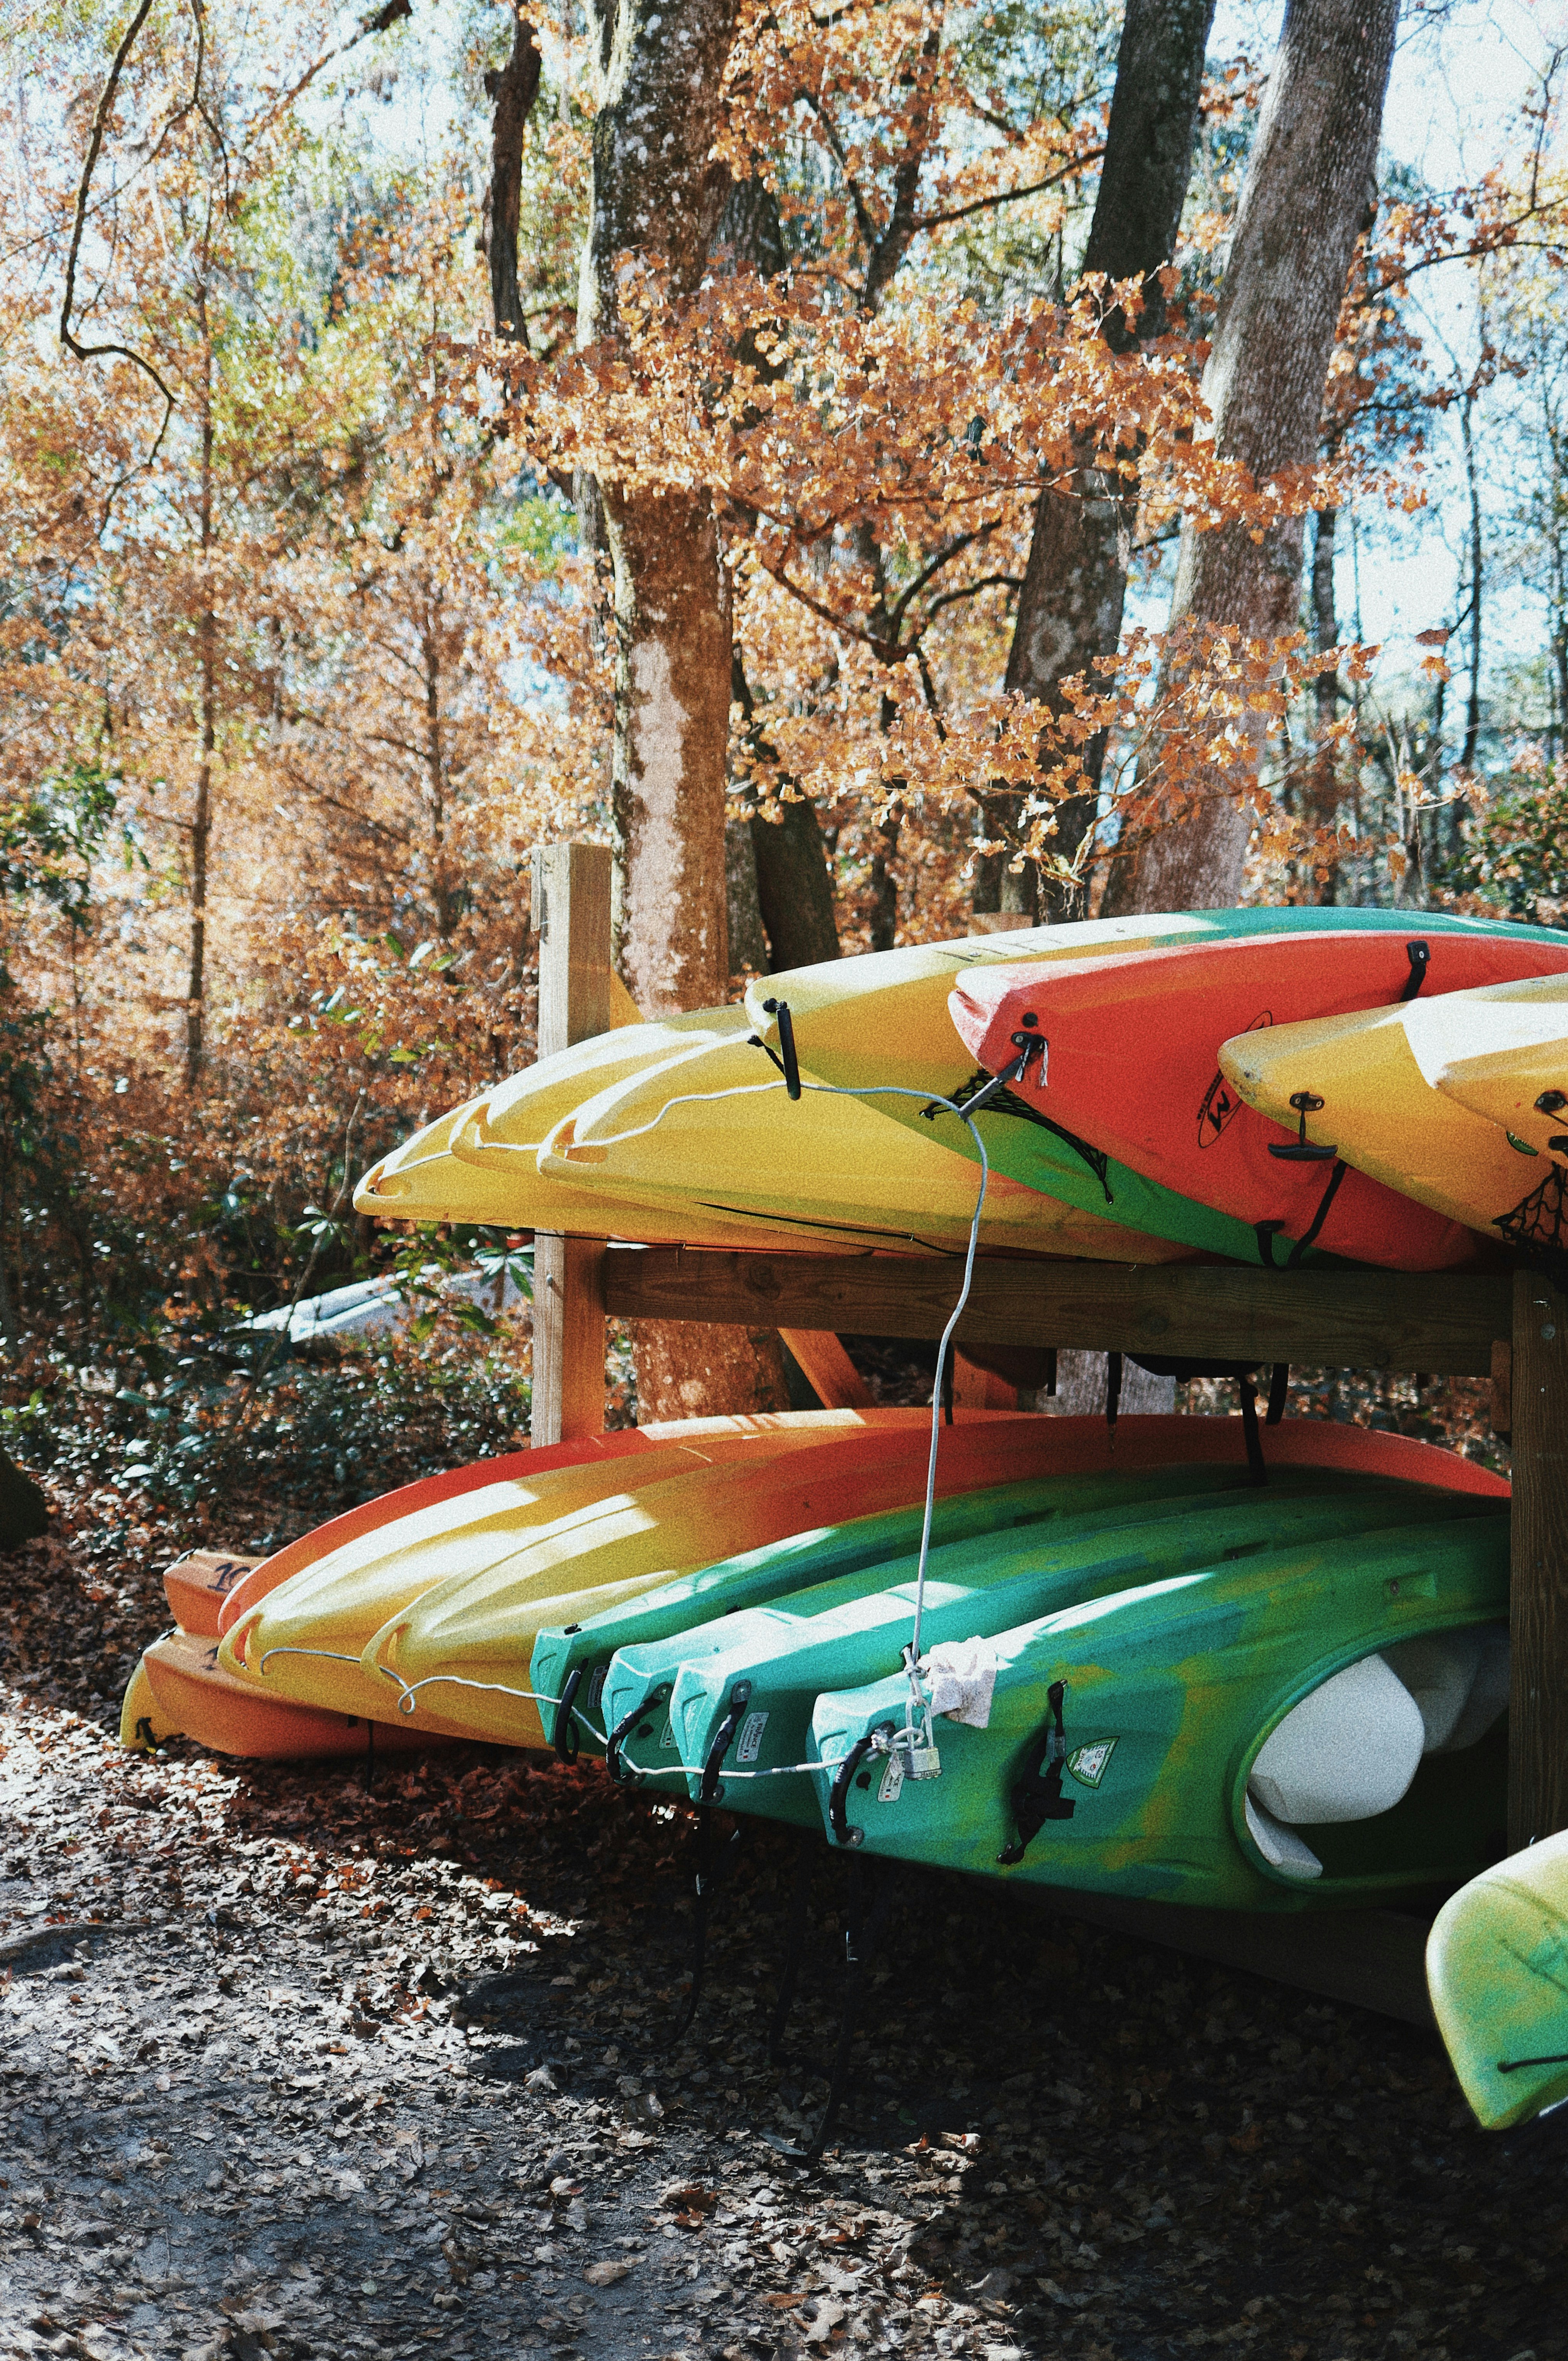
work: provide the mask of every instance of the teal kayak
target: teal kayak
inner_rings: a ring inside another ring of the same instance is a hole
[[[1498,1620],[1508,1611],[1508,1518],[1497,1503],[1477,1501],[1475,1513],[1332,1537],[1277,1534],[1279,1544],[1238,1564],[1213,1565],[1061,1608],[994,1637],[994,1683],[984,1729],[936,1719],[937,1776],[903,1776],[903,1750],[886,1751],[905,1718],[908,1684],[900,1676],[818,1695],[811,1719],[816,1799],[833,1838],[879,1854],[994,1876],[1210,1907],[1278,1908],[1372,1902],[1434,1882],[1472,1876],[1495,1855],[1505,1818],[1506,1675],[1497,1684]]]
[[[894,1673],[911,1636],[916,1567],[913,1556],[826,1581],[656,1644],[622,1649],[612,1661],[603,1696],[607,1729],[622,1731],[622,1763],[630,1771],[665,1775],[684,1766],[693,1796],[808,1826],[820,1817],[822,1776],[788,1769],[804,1763],[818,1695]],[[1190,1491],[1091,1510],[999,1537],[982,1536],[931,1551],[925,1587],[922,1637],[925,1647],[1004,1631],[1040,1615],[1169,1577],[1190,1577],[1289,1541],[1302,1553],[1354,1560],[1370,1529],[1485,1517],[1486,1505],[1452,1493],[1379,1484],[1353,1488],[1303,1470],[1305,1480],[1194,1499]]]
[[[920,1503],[821,1528],[738,1554],[571,1625],[542,1629],[532,1656],[530,1685],[541,1697],[557,1699],[590,1752],[598,1752],[614,1721],[602,1721],[604,1680],[616,1651],[676,1640],[714,1620],[821,1582],[883,1568],[918,1551],[924,1508]],[[1213,1462],[1151,1470],[1052,1475],[938,1499],[933,1507],[932,1541],[936,1548],[1073,1514],[1250,1489],[1253,1480],[1246,1465]],[[1320,1486],[1370,1485],[1376,1478],[1343,1474],[1310,1477]],[[574,1751],[562,1728],[563,1751]]]

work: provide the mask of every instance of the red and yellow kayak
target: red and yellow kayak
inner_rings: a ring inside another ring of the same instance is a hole
[[[969,974],[955,986],[948,1006],[966,1046],[993,1073],[1015,1060],[1025,1041],[1040,1043],[1014,1091],[1025,1104],[1102,1152],[1193,1203],[1299,1239],[1313,1230],[1318,1249],[1392,1268],[1453,1268],[1475,1255],[1472,1231],[1361,1170],[1334,1170],[1335,1159],[1310,1146],[1301,1155],[1297,1132],[1250,1107],[1218,1068],[1221,1044],[1285,1025],[1398,1004],[1407,996],[1448,994],[1524,976],[1568,973],[1568,939],[1543,932],[1537,937],[1389,930],[1386,923],[1360,932],[1346,928],[1181,944]]]

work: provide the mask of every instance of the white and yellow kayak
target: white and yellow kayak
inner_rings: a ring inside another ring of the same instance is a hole
[[[1568,1162],[1568,981],[1542,977],[1412,1005],[1407,1027],[1412,1049],[1426,1080],[1438,1091],[1541,1155]]]
[[[580,1587],[577,1559],[591,1554],[600,1533],[628,1515],[639,1529],[658,1531],[663,1512],[666,1530],[678,1526],[684,1485],[724,1498],[729,1488],[747,1482],[751,1466],[804,1455],[851,1436],[862,1449],[869,1432],[885,1446],[899,1429],[925,1434],[929,1413],[907,1410],[814,1411],[693,1422],[697,1433],[683,1433],[678,1424],[635,1454],[578,1457],[535,1476],[521,1454],[488,1480],[400,1506],[397,1498],[278,1585],[258,1594],[265,1567],[237,1590],[232,1612],[225,1611],[220,1664],[234,1676],[262,1684],[268,1693],[342,1713],[391,1719],[400,1711],[398,1683],[360,1662],[366,1646],[429,1589],[452,1581],[506,1584],[519,1560],[527,1561],[532,1595],[553,1598]]]
[[[1552,1169],[1529,1144],[1431,1084],[1413,1045],[1428,1026],[1429,1011],[1413,1005],[1253,1030],[1222,1045],[1219,1067],[1245,1102],[1277,1123],[1296,1127],[1308,1146],[1336,1152],[1343,1161],[1475,1230],[1514,1236],[1528,1201]]]
[[[957,1253],[967,1245],[979,1187],[977,1165],[930,1127],[891,1121],[883,1101],[818,1089],[812,1071],[802,1069],[803,1094],[794,1101],[766,1053],[743,1039],[692,1049],[643,1069],[580,1105],[556,1127],[539,1152],[539,1170],[546,1180],[578,1186],[634,1206],[662,1202],[690,1234],[712,1218],[838,1239],[859,1246]],[[993,1174],[987,1188],[981,1234],[982,1246],[1124,1261],[1179,1260],[1185,1250]]]
[[[615,1204],[574,1182],[542,1179],[537,1163],[539,1146],[563,1116],[606,1084],[669,1057],[675,1050],[743,1037],[751,1029],[743,1008],[711,1010],[662,1024],[629,1024],[544,1060],[434,1120],[367,1170],[355,1191],[356,1210],[396,1221],[468,1222],[513,1229],[540,1229],[588,1237],[621,1236],[641,1242],[788,1248],[790,1235],[758,1237],[756,1224],[711,1218],[697,1234],[672,1219],[663,1204],[637,1205],[623,1198]]]

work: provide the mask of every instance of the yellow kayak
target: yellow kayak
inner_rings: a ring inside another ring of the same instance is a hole
[[[1429,1084],[1542,1155],[1568,1161],[1568,979],[1538,978],[1411,1005],[1408,1027],[1412,1051]]]
[[[1307,1144],[1334,1149],[1344,1162],[1472,1228],[1509,1234],[1523,1202],[1540,1186],[1543,1168],[1531,1148],[1512,1145],[1505,1130],[1431,1085],[1412,1048],[1409,1006],[1396,1006],[1302,1023],[1260,1027],[1222,1045],[1219,1067],[1245,1102],[1276,1122],[1301,1132]],[[1332,1159],[1323,1159],[1326,1182]]]
[[[1568,1832],[1551,1836],[1483,1872],[1449,1899],[1433,1922],[1427,1950],[1428,1984],[1434,2013],[1462,2090],[1484,2127],[1504,2129],[1568,2100]]]
[[[793,1246],[821,1250],[834,1244],[831,1232],[801,1236],[710,1213],[700,1217],[661,1200],[641,1203],[627,1191],[612,1199],[571,1181],[543,1178],[537,1165],[539,1144],[572,1108],[600,1091],[608,1076],[619,1081],[669,1057],[674,1045],[691,1049],[745,1036],[750,1027],[742,1008],[708,1011],[665,1025],[630,1025],[542,1061],[434,1120],[367,1171],[355,1191],[356,1210],[397,1221],[469,1222],[512,1229],[554,1231],[578,1236],[784,1251]]]
[[[707,1541],[715,1521],[743,1534],[753,1472],[852,1439],[857,1453],[900,1455],[908,1438],[924,1454],[930,1413],[915,1409],[819,1411],[698,1422],[701,1432],[656,1444],[634,1455],[559,1466],[535,1477],[518,1471],[451,1498],[435,1498],[364,1527],[242,1609],[225,1629],[218,1661],[225,1671],[279,1697],[338,1713],[389,1719],[400,1711],[397,1684],[361,1662],[362,1653],[427,1592],[444,1584],[508,1592],[515,1586],[544,1622],[572,1620],[560,1602],[587,1583],[622,1579],[622,1556],[599,1562],[600,1544],[648,1537],[652,1548],[652,1578],[662,1578],[669,1550],[685,1565],[685,1523],[694,1519]],[[760,1496],[761,1542],[776,1537],[770,1495]],[[428,1725],[467,1730],[466,1719],[429,1714]],[[755,1544],[745,1538],[706,1551],[713,1558]],[[793,1505],[804,1478],[784,1488]]]
[[[687,1229],[711,1219],[743,1220],[865,1246],[959,1252],[967,1244],[979,1181],[978,1166],[925,1128],[896,1124],[872,1101],[815,1089],[815,1074],[803,1069],[804,1094],[793,1102],[770,1059],[743,1039],[685,1051],[606,1089],[565,1118],[541,1148],[538,1161],[543,1177],[640,1204],[660,1201],[681,1215]],[[988,1185],[981,1237],[984,1246],[1120,1260],[1172,1260],[1184,1252],[993,1173]]]
[[[421,1726],[515,1745],[539,1745],[553,1732],[554,1715],[529,1697],[533,1643],[543,1627],[574,1625],[724,1558],[799,1534],[917,1503],[924,1492],[929,1444],[929,1412],[862,1412],[863,1429],[811,1451],[633,1489],[533,1540],[504,1565],[444,1582],[386,1621],[362,1652],[367,1675],[407,1698]],[[938,1460],[941,1497],[1051,1472],[1074,1444],[1056,1420],[992,1411],[959,1411]]]

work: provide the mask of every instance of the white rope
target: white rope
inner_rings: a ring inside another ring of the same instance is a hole
[[[375,1667],[400,1688],[399,1710],[411,1715],[418,1709],[415,1701],[420,1689],[436,1684],[451,1685],[484,1693],[499,1693],[543,1705],[560,1707],[565,1699],[505,1684],[479,1682],[464,1676],[438,1673],[409,1685],[392,1668],[379,1664]],[[273,1657],[285,1655],[308,1656],[363,1666],[362,1655],[315,1648],[278,1646],[264,1653],[258,1669],[262,1676]],[[596,1726],[586,1713],[575,1705],[571,1708],[574,1719],[579,1721],[600,1743],[607,1743],[606,1733]]]

